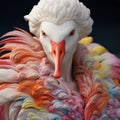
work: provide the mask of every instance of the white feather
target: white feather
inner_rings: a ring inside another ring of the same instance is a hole
[[[0,83],[5,82],[16,82],[17,80],[17,74],[19,74],[15,71],[11,69],[7,69],[1,68],[0,71]]]
[[[23,17],[28,21],[29,21],[29,27],[31,32],[37,36],[39,36],[40,24],[44,21],[51,22],[57,24],[61,24],[67,21],[72,20],[77,21],[75,22],[79,24],[78,25],[80,30],[81,37],[87,36],[91,31],[92,29],[93,21],[90,16],[90,10],[83,4],[77,0],[40,0],[40,2],[36,5],[33,8],[29,14]],[[81,30],[82,28],[82,32]]]

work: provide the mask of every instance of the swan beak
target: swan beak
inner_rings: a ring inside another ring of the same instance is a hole
[[[54,77],[56,78],[60,78],[61,76],[61,71],[62,61],[65,54],[65,40],[64,40],[59,43],[57,43],[51,40],[51,53],[54,60],[55,66]]]

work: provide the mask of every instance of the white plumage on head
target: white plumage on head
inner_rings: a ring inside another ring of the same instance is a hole
[[[31,32],[37,36],[39,36],[39,31],[41,22],[45,21],[52,22],[56,24],[61,24],[65,22],[70,20],[74,20],[79,26],[80,36],[81,38],[87,36],[92,30],[93,21],[90,16],[90,10],[82,3],[78,1],[80,0],[40,0],[37,5],[35,5],[29,14],[23,17],[28,21],[29,21],[29,28]]]

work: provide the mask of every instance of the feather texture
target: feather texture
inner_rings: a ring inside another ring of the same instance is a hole
[[[16,30],[9,32],[2,36],[0,44],[5,44],[0,48],[1,52],[5,52],[0,59],[0,118],[4,120],[11,120],[20,119],[18,120],[29,119],[48,120],[48,119],[52,120],[56,119],[63,120],[97,120],[106,119],[113,120],[114,118],[117,120],[120,118],[119,112],[120,110],[120,87],[119,83],[120,79],[120,59],[116,56],[109,52],[107,49],[100,45],[91,43],[93,38],[87,38],[82,40],[78,46],[73,58],[73,64],[72,75],[78,86],[79,91],[70,90],[63,78],[56,79],[53,77],[54,69],[47,58],[45,53],[43,50],[39,39],[33,37],[25,31],[19,28],[16,29]]]
[[[102,79],[109,78],[107,77],[114,79],[112,80],[118,83],[120,82],[120,58],[119,58],[113,54],[108,51],[105,47],[97,43],[91,43],[90,45],[90,43],[86,45],[88,49],[90,54],[92,55],[96,62],[94,64],[94,68],[98,70],[97,71],[101,77]],[[81,41],[80,42],[80,43],[85,45],[85,42],[84,44],[83,40],[86,41],[87,44],[91,39],[91,37],[88,37],[86,40],[86,38]]]

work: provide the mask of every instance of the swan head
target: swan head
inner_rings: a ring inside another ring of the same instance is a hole
[[[37,5],[34,5],[32,10],[31,11],[28,15],[24,16],[25,20],[27,20],[29,22],[29,26],[30,32],[39,37],[43,46],[44,50],[46,53],[48,57],[48,58],[53,65],[55,65],[55,71],[54,76],[58,78],[61,76],[60,69],[61,64],[63,65],[68,62],[73,55],[76,49],[78,40],[90,34],[92,30],[93,21],[91,17],[90,16],[90,10],[81,2],[78,1],[80,0],[40,0]]]
[[[39,34],[41,43],[46,54],[48,58],[51,63],[55,68],[54,77],[57,78],[61,77],[61,66],[69,63],[70,59],[72,59],[73,55],[76,50],[79,38],[79,29],[76,23],[77,22],[72,21],[68,21],[64,23],[59,25],[49,22],[42,22],[40,28],[40,32]],[[67,65],[66,66],[67,68]]]

